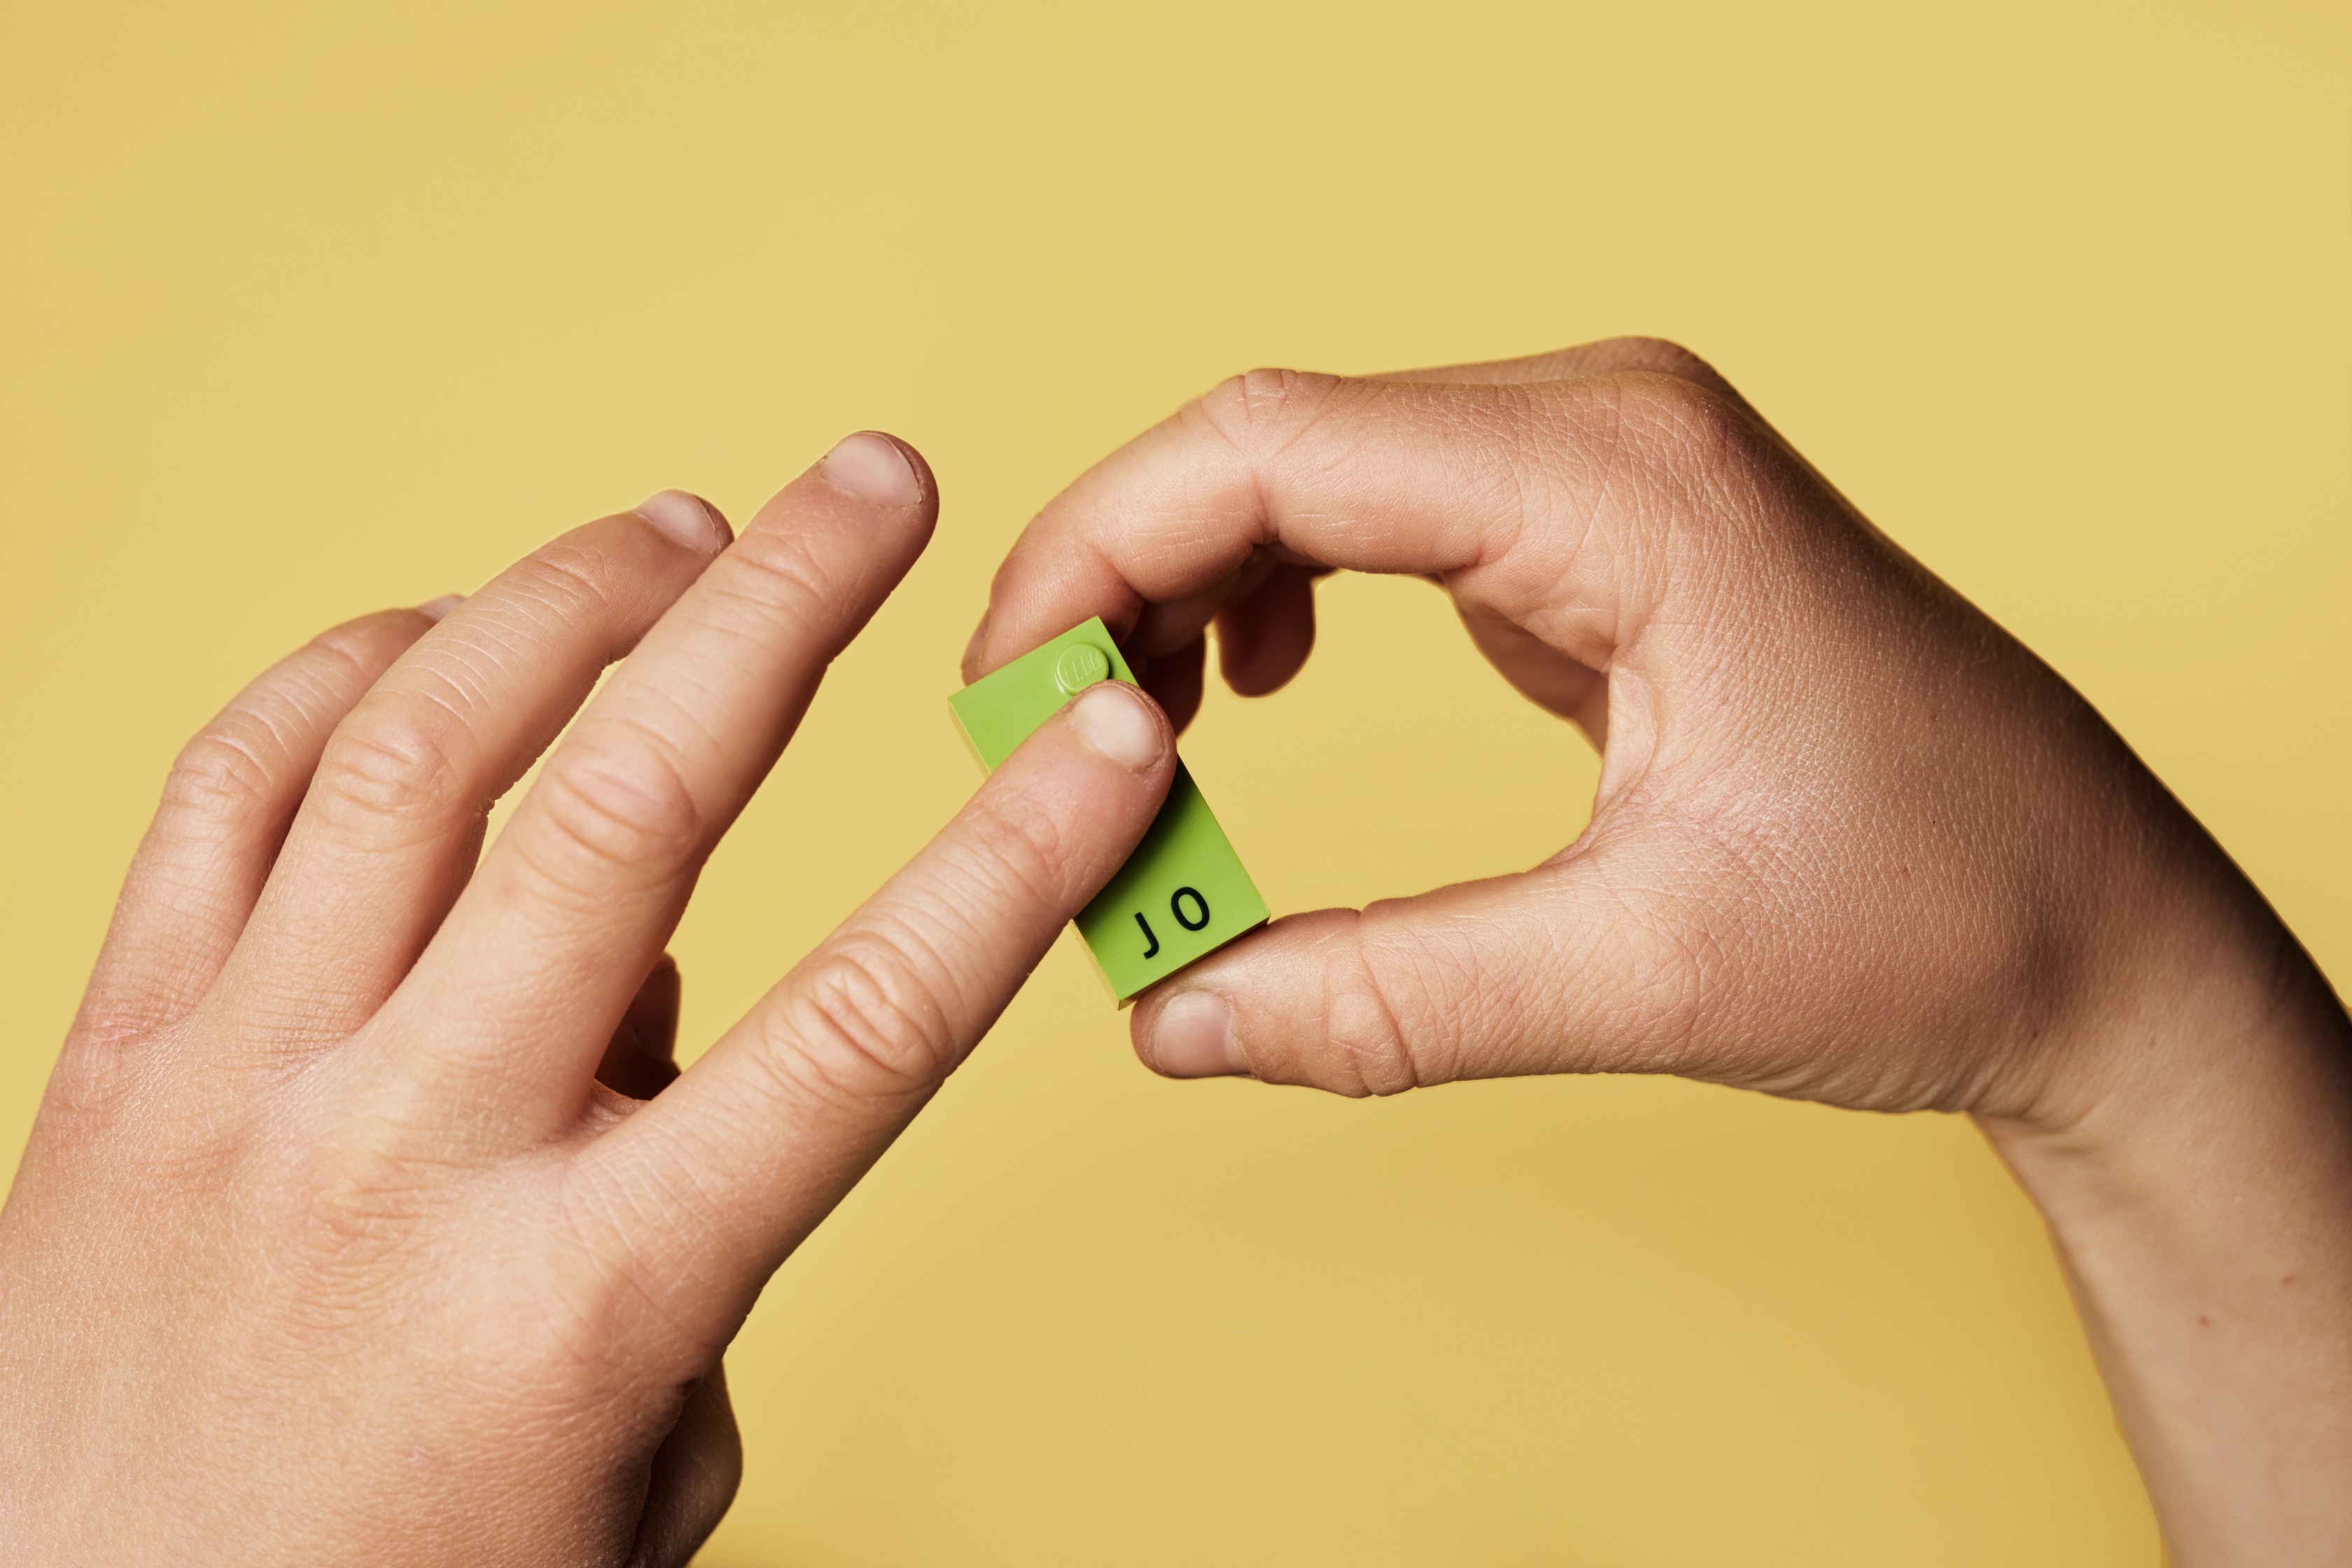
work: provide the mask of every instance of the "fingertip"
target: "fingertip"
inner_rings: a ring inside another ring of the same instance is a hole
[[[1203,987],[1181,991],[1159,1003],[1148,1016],[1139,1013],[1134,1027],[1139,1055],[1147,1066],[1165,1078],[1179,1079],[1248,1075],[1252,1068],[1239,1041],[1234,1008],[1223,995]]]
[[[845,573],[854,568],[861,583],[868,567],[883,565],[893,586],[928,546],[937,524],[937,494],[929,467],[910,446],[881,432],[863,431],[847,436],[771,497],[742,530],[745,540],[791,538],[808,547],[824,539],[824,550],[846,552],[835,564]]]
[[[929,467],[911,446],[882,432],[860,431],[842,439],[816,464],[816,475],[835,489],[873,505],[897,510],[907,510],[920,506],[933,492]]]
[[[1158,766],[1171,748],[1171,734],[1165,716],[1143,691],[1120,682],[1104,680],[1085,690],[1069,707],[1069,722],[1073,731],[1087,747],[1131,773],[1147,773]]]
[[[733,541],[732,530],[716,508],[694,493],[670,488],[655,493],[630,510],[666,537],[686,548],[706,553],[715,552]]]
[[[916,474],[919,493],[918,509],[935,521],[940,503],[940,489],[936,475],[920,451],[910,443],[886,433],[883,437],[894,445]]]

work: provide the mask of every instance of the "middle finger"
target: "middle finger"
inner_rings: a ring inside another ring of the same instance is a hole
[[[579,1117],[604,1046],[678,920],[702,863],[777,758],[813,697],[825,668],[864,625],[927,544],[937,510],[935,489],[919,458],[888,437],[866,432],[847,438],[814,468],[778,494],[649,633],[558,748],[386,1014],[381,1048],[393,1071],[463,1107],[462,1121],[508,1135],[528,1142]]]
[[[458,606],[402,656],[337,726],[216,994],[267,1058],[341,1039],[364,1022],[399,984],[472,869],[488,809],[543,750],[610,662],[625,654],[726,543],[726,525],[699,500],[667,491],[630,511],[583,524],[531,553]]]

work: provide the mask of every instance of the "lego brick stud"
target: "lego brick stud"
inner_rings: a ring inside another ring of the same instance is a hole
[[[1075,921],[1098,972],[1121,1006],[1145,988],[1267,921],[1270,912],[1181,759],[1165,803],[1134,854]],[[1131,682],[1134,677],[1098,616],[1063,634],[950,697],[950,705],[967,742],[984,770],[992,771],[1034,730],[1082,689],[1112,677]]]
[[[1054,672],[1055,683],[1063,693],[1072,696],[1107,679],[1110,672],[1108,659],[1100,649],[1090,643],[1077,643],[1066,647],[1055,663]]]

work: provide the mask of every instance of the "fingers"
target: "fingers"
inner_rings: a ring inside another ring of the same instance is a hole
[[[1203,959],[1139,1000],[1130,1026],[1140,1059],[1170,1078],[1240,1074],[1351,1095],[1383,1094],[1454,1079],[1543,1073],[1670,1073],[1768,1092],[1890,1110],[1966,1106],[1982,1092],[1990,1063],[1970,1032],[1985,997],[2030,1019],[2017,1033],[2038,1043],[2049,1027],[2033,991],[2046,983],[2049,948],[2011,908],[1999,879],[1979,879],[1968,865],[1982,830],[1966,829],[1958,856],[1911,826],[1858,858],[1811,832],[1823,813],[1865,821],[1871,807],[1811,788],[1635,800],[1600,817],[1578,844],[1537,869],[1370,905],[1286,918]],[[1937,887],[1941,914],[1931,925],[1915,921],[1917,887]]]
[[[1097,467],[1045,509],[999,570],[971,673],[984,673],[1091,615],[1102,615],[1135,657],[1156,658],[1189,644],[1267,558],[1282,563],[1440,577],[1460,603],[1529,628],[1564,654],[1599,669],[1684,566],[1652,523],[1696,511],[1674,489],[1716,477],[1706,459],[1743,437],[1727,404],[1686,379],[1649,373],[1524,385],[1428,385],[1260,371],[1230,381]]]
[[[184,1015],[210,988],[244,929],[332,731],[376,680],[448,607],[438,602],[420,609],[382,612],[344,624],[320,636],[261,675],[188,743],[172,768],[158,812],[137,853],[83,1007],[79,1029],[112,1037],[149,1030]]]
[[[892,1140],[993,1022],[1062,928],[1124,861],[1155,816],[1173,773],[1174,739],[1163,715],[1132,688],[1107,682],[1089,689],[1008,758],[947,828],[663,1095],[592,1143],[581,1157],[583,1184],[614,1217],[613,1248],[640,1291],[693,1342],[721,1342],[740,1321],[763,1280]]]
[[[340,1039],[373,1013],[406,973],[470,873],[488,809],[555,736],[608,664],[626,653],[728,541],[724,521],[694,497],[666,491],[639,508],[574,529],[520,562],[452,612],[385,673],[336,730],[225,983],[257,1049],[279,1054],[298,1042]]]
[[[1654,338],[1626,336],[1514,359],[1384,373],[1374,379],[1411,383],[1474,385],[1525,385],[1638,371],[1673,376],[1714,395],[1759,429],[1769,429],[1749,403],[1707,362],[1677,343]],[[1539,706],[1576,723],[1597,751],[1606,746],[1609,728],[1607,681],[1601,671],[1567,656],[1522,626],[1468,604],[1458,604],[1466,629],[1484,656],[1517,690]]]
[[[1597,673],[1643,630],[1674,584],[1704,601],[1730,571],[1742,540],[1708,524],[1742,512],[1743,504],[1804,465],[1704,360],[1660,339],[1618,339],[1516,360],[1408,371],[1359,380],[1263,370],[1227,382],[1091,470],[1039,514],[1000,570],[963,666],[971,681],[1091,614],[1105,617],[1139,668],[1186,647],[1214,619],[1227,681],[1247,695],[1273,689],[1295,674],[1313,644],[1312,596],[1295,575],[1340,568],[1426,575],[1447,589],[1473,629],[1515,627],[1523,637],[1480,637],[1481,645],[1530,697],[1601,734],[1607,708]]]
[[[1139,1057],[1163,1076],[1187,1078],[1246,1073],[1270,1082],[1311,1086],[1348,1095],[1384,1094],[1466,1077],[1636,1068],[1664,1056],[1689,1028],[1696,975],[1689,949],[1655,928],[1654,898],[1622,905],[1591,866],[1554,865],[1531,873],[1444,889],[1420,897],[1286,918],[1187,969],[1138,1003],[1130,1026]]]
[[[431,1045],[415,1068],[446,1078],[452,1106],[499,1105],[501,1134],[532,1137],[572,1121],[589,1092],[600,1051],[676,923],[705,858],[770,769],[805,710],[829,662],[847,645],[923,550],[937,513],[936,491],[919,460],[888,437],[855,435],[776,496],[638,645],[558,746],[385,1016]],[[459,1110],[476,1126],[479,1110]]]

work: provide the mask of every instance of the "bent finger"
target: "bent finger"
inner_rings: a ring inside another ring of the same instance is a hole
[[[1557,382],[1534,386],[1407,384],[1260,370],[1227,382],[1087,473],[1033,521],[998,571],[971,674],[983,674],[1092,615],[1103,616],[1134,657],[1154,658],[1184,647],[1248,581],[1252,561],[1438,577],[1458,599],[1520,624],[1597,668],[1665,585],[1667,562],[1654,537],[1628,537],[1625,507],[1626,491],[1657,487],[1660,450],[1708,436],[1691,402],[1714,395],[1660,374]]]

